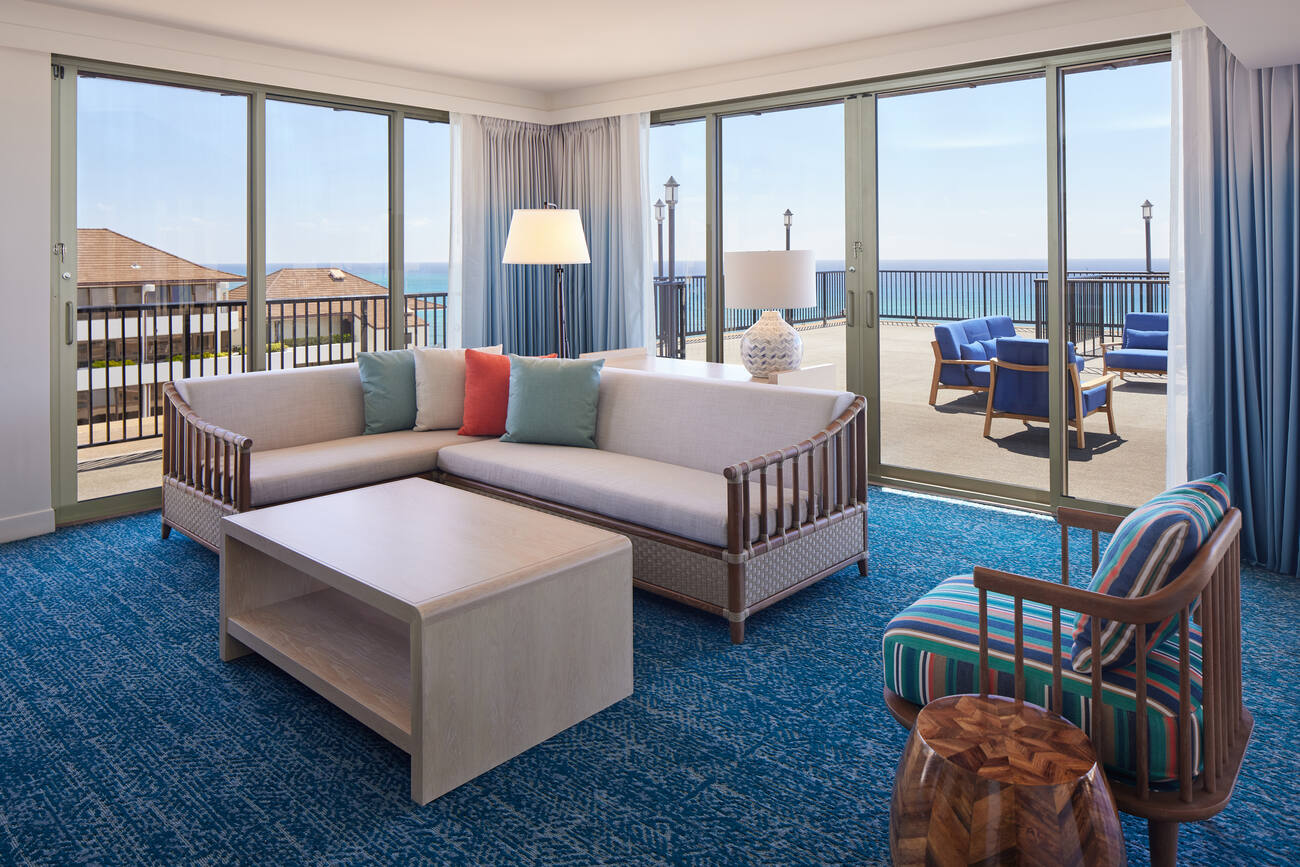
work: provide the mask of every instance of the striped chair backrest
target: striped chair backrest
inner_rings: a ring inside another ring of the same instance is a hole
[[[1088,589],[1120,598],[1138,598],[1155,593],[1184,571],[1221,521],[1230,506],[1225,478],[1222,473],[1174,487],[1160,494],[1131,513],[1115,531]],[[1100,620],[1081,614],[1073,629],[1072,664],[1076,672],[1089,672],[1097,658],[1104,669],[1128,665],[1136,659],[1136,625]],[[1158,623],[1146,624],[1146,647],[1153,647],[1169,635],[1176,625],[1173,616]]]

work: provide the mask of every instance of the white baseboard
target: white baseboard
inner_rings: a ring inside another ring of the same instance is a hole
[[[53,532],[55,528],[55,514],[53,509],[48,508],[33,512],[7,517],[0,517],[0,543],[8,542]]]

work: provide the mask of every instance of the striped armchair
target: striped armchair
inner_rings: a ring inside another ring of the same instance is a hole
[[[921,707],[938,696],[968,693],[995,694],[1035,703],[1063,715],[1088,733],[1106,770],[1117,804],[1122,811],[1147,819],[1152,864],[1176,863],[1178,823],[1208,819],[1227,806],[1254,723],[1242,700],[1241,673],[1239,511],[1232,507],[1191,551],[1190,562],[1152,593],[1125,597],[1069,585],[1069,528],[1092,530],[1092,565],[1099,574],[1100,532],[1123,534],[1121,518],[1061,507],[1062,570],[1061,584],[983,568],[944,581],[893,619],[884,634],[885,702],[897,721],[910,728]],[[1102,664],[1082,665],[1077,644],[1086,617],[1097,627]],[[1113,634],[1132,636],[1133,653],[1108,661],[1106,655]],[[1132,547],[1113,540],[1110,549]]]

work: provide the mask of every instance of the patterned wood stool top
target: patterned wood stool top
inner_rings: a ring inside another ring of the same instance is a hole
[[[1088,737],[1066,719],[1034,705],[996,696],[965,695],[944,697],[928,704],[919,714],[898,768],[891,809],[891,850],[895,864],[935,864],[1108,865],[1125,863],[1123,840],[1115,804]]]

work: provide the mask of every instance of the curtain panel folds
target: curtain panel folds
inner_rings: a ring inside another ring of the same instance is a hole
[[[551,126],[455,113],[452,117],[452,249],[449,273],[449,305],[459,304],[463,315],[460,339],[465,346],[504,344],[508,352],[539,354],[555,351],[558,344],[552,267],[503,265],[501,260],[513,210],[540,207],[547,201],[580,211],[592,260],[590,265],[564,266],[565,298],[570,345],[579,352],[645,345],[645,304],[650,295],[649,205],[647,168],[648,115],[632,115]]]
[[[1268,568],[1293,575],[1300,571],[1300,65],[1253,70],[1241,65],[1212,34],[1200,29],[1181,34],[1183,157],[1183,236],[1185,248],[1188,397],[1188,470],[1193,477],[1223,469],[1229,476],[1234,502],[1243,512],[1243,556]]]

